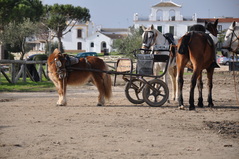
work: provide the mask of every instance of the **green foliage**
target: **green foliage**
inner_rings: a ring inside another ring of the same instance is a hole
[[[6,45],[6,49],[9,51],[14,52],[21,52],[21,59],[23,59],[24,54],[31,49],[27,46],[26,39],[26,38],[32,35],[36,32],[37,28],[35,24],[36,23],[31,22],[30,19],[25,19],[23,23],[10,22],[8,25],[4,26],[4,32],[0,33],[0,41],[1,41]]]
[[[227,30],[223,30],[218,36],[218,38],[219,42],[223,42],[224,40],[225,35],[226,31]]]
[[[21,82],[20,82],[16,84],[11,84],[6,82],[2,82],[1,80],[0,87],[1,85],[0,90],[0,92],[34,92],[51,91],[55,91],[55,89],[54,84],[50,81],[38,82],[34,82],[30,81],[25,83]]]
[[[117,50],[117,52],[125,54],[126,56],[130,58],[134,58],[134,56],[132,52],[133,51],[140,48],[142,44],[142,36],[141,38],[143,31],[140,27],[140,29],[137,29],[131,28],[131,33],[126,37],[122,39],[118,39],[113,42],[113,46],[112,47]]]
[[[54,91],[56,90],[53,83],[50,81],[44,78],[42,82],[34,82],[29,79],[31,78],[27,78],[27,82],[25,83],[20,81],[19,80],[17,84],[11,84],[6,80],[4,76],[0,75],[0,92],[35,92],[50,91]]]
[[[1,31],[2,27],[9,23],[14,21],[16,23],[21,23],[27,18],[34,22],[37,21],[39,21],[41,16],[43,13],[43,6],[41,1],[39,0],[0,0],[0,29]]]
[[[49,55],[54,52],[53,51],[57,48],[58,48],[58,42],[50,42],[45,45],[45,48],[47,50],[47,54]],[[50,48],[49,47],[50,47]],[[50,49],[50,50],[49,50]]]

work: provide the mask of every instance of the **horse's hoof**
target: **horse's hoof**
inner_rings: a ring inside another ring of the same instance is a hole
[[[195,106],[190,106],[189,108],[190,112],[191,110],[195,110]]]
[[[209,103],[211,104],[207,104],[209,105],[207,106],[211,108],[215,106],[214,105],[213,103]]]
[[[185,109],[184,105],[182,105],[178,107],[180,110],[185,110]]]
[[[198,105],[198,107],[203,108],[204,107],[203,103],[198,103],[197,107]]]
[[[56,104],[56,106],[64,106],[66,105],[60,104]]]
[[[103,104],[98,103],[97,106],[103,106]]]
[[[57,103],[56,106],[66,106],[66,104],[65,104],[59,103],[61,104]]]

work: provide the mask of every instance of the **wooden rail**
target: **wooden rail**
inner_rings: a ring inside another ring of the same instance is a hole
[[[22,81],[25,82],[26,82],[27,75],[33,81],[35,81],[33,77],[27,67],[28,63],[29,64],[39,65],[38,69],[38,73],[40,81],[41,83],[43,75],[46,79],[50,79],[49,78],[46,72],[48,71],[43,69],[45,68],[43,66],[45,64],[47,64],[47,61],[35,61],[17,60],[0,60],[0,76],[3,75],[9,83],[11,83],[15,84],[19,81],[20,77],[22,77]],[[111,69],[115,70],[116,66],[116,62],[114,61],[105,61],[110,69],[111,71]],[[5,69],[3,66],[7,66],[9,71],[10,76],[8,76],[5,72],[6,67]],[[19,69],[15,69],[17,68],[17,65]],[[47,69],[47,66],[46,68],[44,69]],[[1,80],[0,83],[1,85]]]
[[[43,74],[48,80],[48,77],[45,70],[44,71],[43,65],[47,63],[47,61],[35,61],[17,60],[0,60],[0,73],[6,78],[9,83],[13,83],[13,84],[17,83],[18,79],[19,80],[21,76],[24,83],[25,82],[26,82],[27,75],[33,81],[35,81],[28,69],[27,70],[27,65],[30,64],[38,64],[39,66],[38,72],[37,70],[39,76],[39,80],[42,81]],[[4,68],[2,66],[4,65],[9,67],[9,72],[11,77],[8,77],[6,73],[5,72]],[[18,65],[20,69],[17,70],[16,68]]]

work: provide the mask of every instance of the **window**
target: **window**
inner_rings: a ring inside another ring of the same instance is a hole
[[[77,48],[78,50],[82,50],[82,43],[80,42],[77,43]]]
[[[217,27],[218,33],[221,33],[222,31],[222,25],[218,25]]]
[[[106,44],[107,43],[103,42],[102,47],[105,48],[106,48]]]
[[[90,44],[90,47],[94,47],[94,43],[92,41]]]
[[[157,29],[159,31],[162,33],[162,26],[158,26]]]
[[[82,38],[82,29],[78,29],[77,32],[77,36],[78,38]]]
[[[169,33],[170,33],[174,35],[174,26],[169,26]]]
[[[188,26],[187,29],[187,31],[190,31],[190,28],[193,26]]]

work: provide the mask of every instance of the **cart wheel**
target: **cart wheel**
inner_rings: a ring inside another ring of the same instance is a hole
[[[145,84],[140,80],[138,79],[132,79],[130,83],[130,81],[126,83],[125,90],[125,94],[127,98],[131,103],[136,104],[140,104],[144,103],[144,100],[142,95],[142,91]]]
[[[150,85],[146,84],[143,91],[143,98],[144,100],[149,106],[156,107],[162,106],[168,99],[169,95],[169,91],[168,87],[164,81],[158,79],[154,79],[150,81],[149,80],[148,84]]]

